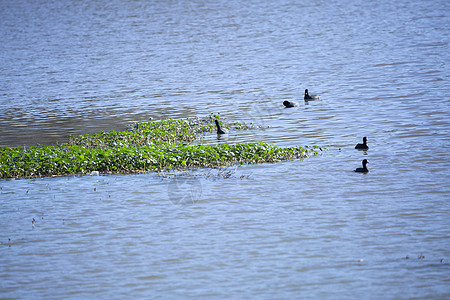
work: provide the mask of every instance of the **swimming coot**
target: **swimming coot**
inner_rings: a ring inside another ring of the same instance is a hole
[[[297,107],[299,106],[299,103],[295,101],[287,101],[287,100],[283,102],[283,105],[286,107],[284,108]]]
[[[305,101],[314,100],[320,100],[319,95],[315,95],[309,94],[308,89],[305,89],[305,93],[304,98]]]
[[[363,143],[361,144],[357,144],[355,147],[355,149],[364,150],[368,150],[369,148],[367,144],[367,137],[363,137]]]
[[[228,132],[228,129],[222,128],[218,120],[216,118],[215,123],[217,130],[217,134],[228,134],[229,130]]]
[[[363,166],[362,168],[358,168],[354,170],[354,172],[358,172],[365,173],[369,172],[369,171],[366,165],[367,165],[368,161],[369,160],[365,159],[362,162],[362,166]]]

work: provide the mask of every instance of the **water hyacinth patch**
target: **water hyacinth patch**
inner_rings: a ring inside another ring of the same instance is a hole
[[[130,130],[118,132],[113,130],[96,134],[71,137],[69,143],[54,146],[40,145],[27,148],[21,147],[6,147],[0,148],[0,178],[9,178],[55,176],[82,174],[88,174],[95,170],[105,174],[129,173],[137,173],[153,171],[157,172],[198,168],[216,168],[236,164],[250,164],[288,160],[305,157],[311,154],[317,154],[320,148],[316,147],[311,149],[299,147],[281,148],[263,143],[247,143],[211,145],[199,144],[189,144],[199,139],[199,135],[205,132],[211,132],[215,130],[214,121],[219,116],[211,115],[205,118],[193,118],[178,120],[168,120],[136,123]],[[238,123],[221,123],[226,127],[236,129],[252,129],[252,126]]]

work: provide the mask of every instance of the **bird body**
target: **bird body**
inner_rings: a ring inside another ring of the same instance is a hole
[[[367,144],[367,137],[363,137],[363,143],[361,144],[357,144],[355,147],[355,149],[362,150],[368,150],[369,148]]]
[[[317,100],[321,100],[320,99],[319,95],[317,95],[309,94],[308,89],[305,89],[305,93],[304,98],[305,101]]]
[[[218,120],[216,118],[215,123],[217,130],[217,134],[228,134],[229,131],[226,129],[221,127],[221,126]]]
[[[358,168],[353,171],[355,172],[364,173],[368,173],[369,171],[366,165],[367,165],[368,161],[369,160],[365,159],[362,162],[362,166],[363,166],[362,168]]]
[[[284,108],[297,107],[299,106],[299,103],[295,101],[289,101],[285,100],[283,103],[283,105],[286,107]]]

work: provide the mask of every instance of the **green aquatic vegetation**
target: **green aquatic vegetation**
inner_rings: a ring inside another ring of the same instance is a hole
[[[127,173],[155,172],[201,168],[217,168],[237,164],[251,164],[295,159],[317,154],[321,148],[295,147],[282,148],[260,142],[256,143],[248,143],[209,145],[200,143],[192,144],[202,134],[215,131],[214,119],[220,116],[212,114],[205,118],[193,118],[177,120],[172,119],[152,122],[142,122],[134,124],[129,130],[119,132],[113,130],[96,134],[70,137],[69,143],[54,146],[42,145],[27,147],[6,147],[0,148],[0,178],[40,177],[45,176],[60,176],[78,174],[87,174],[93,171],[97,171],[108,174]],[[221,122],[224,127],[237,130],[254,129],[254,125]]]
[[[211,132],[215,130],[215,126],[213,120],[220,116],[212,114],[205,118],[200,118],[196,117],[192,118],[176,120],[171,119],[151,122],[140,122],[135,124],[129,130],[119,132],[112,130],[91,135],[83,135],[70,138],[70,144],[74,145],[78,145],[90,148],[103,147],[142,146],[149,146],[154,145],[166,147],[175,145],[181,143],[190,143],[197,139],[199,134],[206,132]],[[244,125],[236,122],[229,125],[236,129],[241,129]],[[246,129],[252,128],[247,125]]]

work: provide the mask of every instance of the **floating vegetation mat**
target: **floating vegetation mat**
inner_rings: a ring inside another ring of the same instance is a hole
[[[215,168],[227,166],[234,164],[250,164],[290,160],[318,154],[320,147],[294,147],[282,148],[260,142],[256,143],[248,143],[209,145],[200,143],[192,144],[203,134],[209,132],[215,132],[214,120],[220,116],[212,114],[204,118],[193,118],[177,120],[172,119],[159,121],[137,123],[129,130],[117,132],[113,130],[96,134],[71,137],[69,143],[54,146],[42,145],[27,147],[0,147],[0,178],[10,178],[76,175],[89,174],[93,172],[99,172],[105,174],[119,174],[140,173],[152,171],[159,172],[200,168]],[[258,129],[254,125],[221,122],[222,126],[233,130]]]

